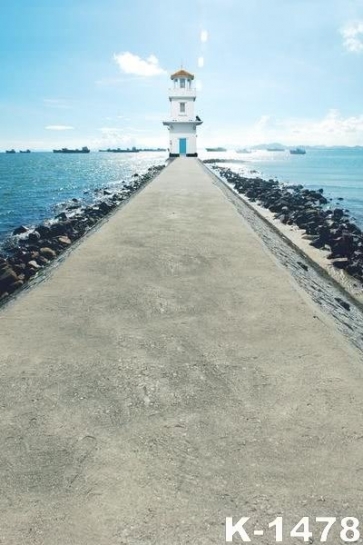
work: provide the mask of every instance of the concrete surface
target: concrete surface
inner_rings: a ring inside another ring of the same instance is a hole
[[[225,516],[252,517],[245,527],[254,543],[275,543],[272,531],[266,525],[278,515],[284,516],[284,536],[304,516],[337,516],[336,533],[342,516],[358,516],[363,512],[363,370],[361,354],[349,345],[273,258],[197,160],[180,158],[72,253],[48,279],[0,311],[0,543],[6,545],[140,545],[223,544]],[[323,527],[310,521],[316,543]],[[253,527],[265,530],[265,536],[253,538]],[[287,544],[298,540],[286,537]]]

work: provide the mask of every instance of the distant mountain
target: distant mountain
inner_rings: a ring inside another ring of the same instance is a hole
[[[296,144],[287,145],[279,143],[273,142],[274,143],[261,144],[253,146],[247,146],[252,150],[257,150],[278,149],[284,149],[297,148]],[[358,146],[360,145],[355,146],[333,145],[307,145],[301,144],[297,147],[302,147],[306,149],[363,149],[363,146]]]
[[[253,146],[250,147],[250,149],[260,150],[273,149],[285,149],[286,147],[286,146],[280,143],[278,143],[274,142],[276,143],[261,144]]]

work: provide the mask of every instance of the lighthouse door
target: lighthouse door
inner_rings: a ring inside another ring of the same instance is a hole
[[[179,138],[179,154],[182,155],[186,155],[186,138]]]

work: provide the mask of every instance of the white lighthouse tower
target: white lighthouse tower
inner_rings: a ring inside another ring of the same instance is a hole
[[[194,106],[196,98],[196,90],[193,86],[194,75],[183,69],[181,69],[170,76],[173,83],[173,87],[169,89],[169,97],[171,109],[170,112],[170,119],[162,122],[168,127],[170,133],[169,154],[170,157],[176,157],[182,155],[192,157],[197,157],[196,132],[196,127],[202,123],[199,117],[194,114]]]

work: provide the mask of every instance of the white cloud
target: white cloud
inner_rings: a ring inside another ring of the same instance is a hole
[[[357,22],[348,24],[343,27],[340,32],[343,37],[343,44],[346,49],[350,52],[359,53],[363,51],[363,21],[359,21]]]
[[[202,135],[203,129],[200,131],[203,142],[199,142],[200,145],[224,145],[232,147],[245,146],[265,143],[280,142],[286,146],[309,145],[325,145],[329,146],[340,145],[352,146],[363,145],[363,114],[345,117],[337,110],[332,109],[319,119],[291,118],[280,119],[264,114],[251,125],[238,128],[233,126],[216,132],[211,126],[204,140]]]
[[[49,125],[45,127],[46,130],[61,131],[74,130],[74,128],[73,126],[63,125]]]
[[[91,147],[95,149],[119,148],[129,148],[133,146],[142,147],[167,147],[168,136],[163,127],[160,127],[158,131],[150,131],[152,136],[150,136],[145,132],[141,132],[137,129],[132,127],[121,128],[117,127],[102,127],[97,130],[102,134],[99,138],[94,138],[90,143]]]
[[[121,71],[127,74],[130,74],[147,77],[161,75],[166,73],[166,70],[160,67],[159,61],[155,55],[151,55],[145,60],[136,55],[129,52],[125,52],[123,53],[115,54],[114,57],[115,62],[117,63]]]
[[[202,56],[201,55],[198,59],[198,67],[202,68],[204,65],[204,57]]]
[[[317,145],[321,144],[332,145],[358,145],[363,143],[363,115],[345,117],[341,115],[339,111],[335,109],[331,109],[325,116],[320,119],[290,119],[280,120],[265,116],[263,123],[261,119],[255,126],[255,137],[259,136],[262,141],[272,141],[279,140],[291,144],[297,144]]]
[[[200,36],[200,40],[203,44],[204,43],[208,41],[208,32],[206,30],[202,30]]]

